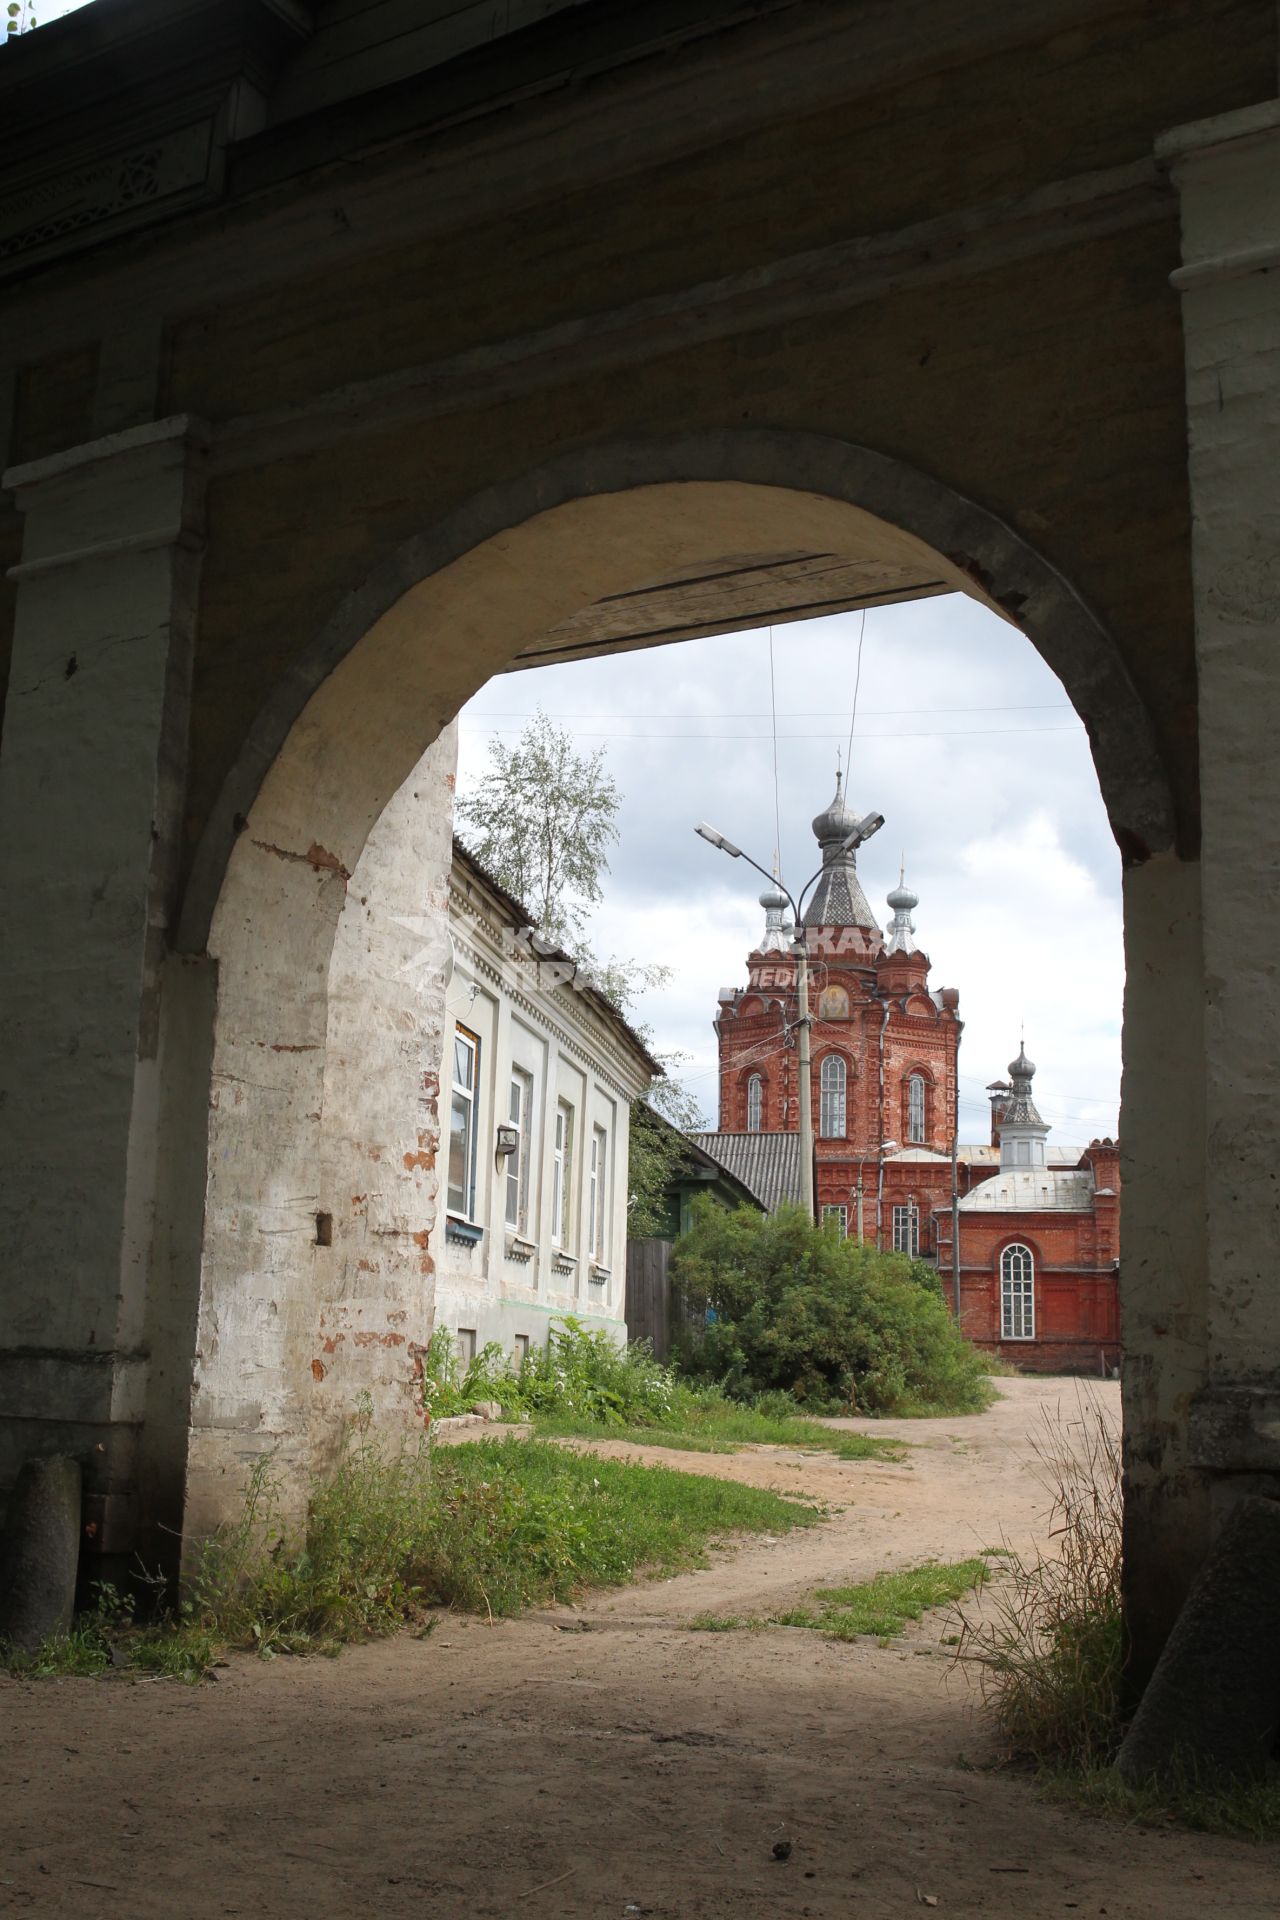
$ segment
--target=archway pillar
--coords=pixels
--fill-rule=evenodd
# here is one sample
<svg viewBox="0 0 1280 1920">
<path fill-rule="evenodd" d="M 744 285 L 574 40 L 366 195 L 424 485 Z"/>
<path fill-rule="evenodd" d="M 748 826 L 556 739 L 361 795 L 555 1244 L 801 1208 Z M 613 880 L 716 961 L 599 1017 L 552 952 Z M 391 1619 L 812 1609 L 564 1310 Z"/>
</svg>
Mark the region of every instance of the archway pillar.
<svg viewBox="0 0 1280 1920">
<path fill-rule="evenodd" d="M 185 415 L 128 431 L 11 470 L 5 477 L 24 516 L 10 685 L 0 771 L 0 1139 L 0 1238 L 11 1280 L 0 1297 L 0 1486 L 24 1456 L 70 1450 L 86 1462 L 87 1543 L 111 1555 L 132 1548 L 138 1447 L 148 1390 L 148 1289 L 161 1118 L 161 985 L 185 772 L 191 651 L 203 532 L 204 432 Z"/>
<path fill-rule="evenodd" d="M 1173 131 L 1159 145 L 1180 193 L 1184 263 L 1173 277 L 1183 308 L 1198 683 L 1202 817 L 1202 940 L 1206 1270 L 1203 1366 L 1190 1408 L 1190 1455 L 1205 1474 L 1215 1520 L 1242 1491 L 1280 1492 L 1280 1293 L 1276 1273 L 1280 1226 L 1280 1006 L 1276 976 L 1280 961 L 1280 762 L 1275 739 L 1277 664 L 1280 655 L 1280 219 L 1280 99 Z"/>
</svg>

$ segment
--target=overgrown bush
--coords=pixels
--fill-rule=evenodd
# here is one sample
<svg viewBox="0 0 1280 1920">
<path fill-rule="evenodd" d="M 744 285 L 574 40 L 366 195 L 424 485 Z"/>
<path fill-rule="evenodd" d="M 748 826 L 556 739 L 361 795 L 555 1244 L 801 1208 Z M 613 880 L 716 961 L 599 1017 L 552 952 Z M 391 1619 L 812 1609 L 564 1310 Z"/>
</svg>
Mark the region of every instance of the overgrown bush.
<svg viewBox="0 0 1280 1920">
<path fill-rule="evenodd" d="M 480 1401 L 495 1401 L 513 1418 L 549 1413 L 575 1416 L 610 1427 L 657 1425 L 669 1414 L 676 1388 L 674 1372 L 658 1364 L 643 1344 L 620 1348 L 603 1329 L 587 1329 L 571 1315 L 552 1325 L 545 1349 L 529 1351 L 520 1367 L 497 1343 L 488 1343 L 463 1372 L 447 1329 L 435 1330 L 424 1363 L 424 1402 L 434 1419 L 465 1412 Z"/>
<path fill-rule="evenodd" d="M 959 1655 L 976 1661 L 984 1693 L 1014 1757 L 1041 1766 L 1085 1770 L 1110 1762 L 1123 1734 L 1121 1686 L 1123 1665 L 1121 1602 L 1122 1493 L 1119 1437 L 1104 1411 L 1083 1387 L 1072 1417 L 1046 1414 L 1031 1443 L 1038 1477 L 1053 1502 L 1050 1526 L 1053 1549 L 1028 1556 L 1006 1552 L 1002 1577 L 987 1590 L 989 1598 L 981 1615 L 963 1617 Z"/>
<path fill-rule="evenodd" d="M 799 1207 L 783 1207 L 768 1217 L 702 1202 L 692 1230 L 675 1247 L 670 1270 L 682 1305 L 680 1362 L 685 1372 L 717 1383 L 737 1399 L 784 1391 L 808 1411 L 895 1414 L 977 1411 L 990 1402 L 985 1359 L 960 1333 L 945 1303 L 936 1273 L 922 1263 L 875 1250 L 828 1227 L 816 1228 Z"/>
</svg>

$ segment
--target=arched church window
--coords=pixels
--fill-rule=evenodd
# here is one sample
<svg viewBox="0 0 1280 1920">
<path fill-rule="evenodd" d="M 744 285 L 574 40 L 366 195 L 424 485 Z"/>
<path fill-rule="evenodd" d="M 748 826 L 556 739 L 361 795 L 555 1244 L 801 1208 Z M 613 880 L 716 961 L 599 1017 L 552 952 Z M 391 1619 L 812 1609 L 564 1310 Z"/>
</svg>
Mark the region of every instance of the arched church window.
<svg viewBox="0 0 1280 1920">
<path fill-rule="evenodd" d="M 908 1096 L 907 1139 L 908 1144 L 923 1144 L 925 1140 L 925 1081 L 921 1074 L 913 1074 L 908 1078 L 907 1089 Z"/>
<path fill-rule="evenodd" d="M 763 1081 L 761 1075 L 753 1074 L 748 1081 L 747 1092 L 747 1130 L 752 1133 L 761 1131 L 762 1125 L 763 1093 Z"/>
<path fill-rule="evenodd" d="M 1030 1247 L 1016 1242 L 1005 1248 L 1001 1256 L 1001 1338 L 1007 1340 L 1032 1340 L 1035 1336 L 1034 1293 L 1034 1258 Z"/>
<path fill-rule="evenodd" d="M 820 1135 L 826 1138 L 842 1138 L 846 1133 L 846 1063 L 839 1054 L 828 1054 L 822 1061 L 820 1073 Z"/>
<path fill-rule="evenodd" d="M 821 1020 L 846 1020 L 849 1016 L 849 997 L 846 988 L 841 985 L 827 985 L 820 993 L 818 1005 L 818 1015 Z"/>
</svg>

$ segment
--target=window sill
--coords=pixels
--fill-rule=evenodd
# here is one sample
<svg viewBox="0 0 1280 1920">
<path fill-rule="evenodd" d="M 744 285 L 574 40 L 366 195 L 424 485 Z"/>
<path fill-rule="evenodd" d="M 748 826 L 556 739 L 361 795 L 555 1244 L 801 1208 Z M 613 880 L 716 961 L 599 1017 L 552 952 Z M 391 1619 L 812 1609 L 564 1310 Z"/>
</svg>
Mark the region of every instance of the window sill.
<svg viewBox="0 0 1280 1920">
<path fill-rule="evenodd" d="M 480 1243 L 483 1238 L 484 1229 L 479 1225 L 454 1214 L 446 1214 L 446 1241 L 458 1244 L 473 1246 Z"/>
<path fill-rule="evenodd" d="M 505 1239 L 505 1254 L 508 1259 L 526 1264 L 533 1259 L 537 1251 L 536 1244 L 526 1239 L 512 1230 L 508 1230 Z"/>
<path fill-rule="evenodd" d="M 606 1286 L 611 1278 L 611 1271 L 605 1267 L 592 1263 L 589 1272 L 589 1283 L 594 1286 Z"/>
<path fill-rule="evenodd" d="M 551 1262 L 553 1271 L 558 1273 L 570 1275 L 576 1272 L 578 1263 L 577 1257 L 562 1249 L 553 1249 Z"/>
</svg>

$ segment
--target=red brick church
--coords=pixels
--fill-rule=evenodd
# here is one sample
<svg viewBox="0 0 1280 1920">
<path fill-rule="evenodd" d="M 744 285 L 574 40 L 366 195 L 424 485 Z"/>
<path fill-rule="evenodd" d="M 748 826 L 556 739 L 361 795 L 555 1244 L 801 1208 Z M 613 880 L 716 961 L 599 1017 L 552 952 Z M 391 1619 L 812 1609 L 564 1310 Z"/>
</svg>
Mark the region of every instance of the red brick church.
<svg viewBox="0 0 1280 1920">
<path fill-rule="evenodd" d="M 1110 1369 L 1118 1363 L 1119 1154 L 1115 1141 L 1094 1141 L 1082 1152 L 1052 1148 L 1032 1095 L 1033 1065 L 1022 1047 L 1005 1080 L 991 1084 L 991 1140 L 975 1146 L 957 1142 L 957 1074 L 961 1029 L 958 989 L 930 987 L 930 960 L 917 943 L 912 914 L 919 900 L 901 881 L 887 896 L 893 919 L 882 933 L 868 905 L 847 840 L 855 824 L 837 777 L 836 796 L 812 824 L 824 864 L 802 927 L 810 974 L 812 1080 L 818 1213 L 846 1233 L 935 1262 L 970 1338 L 1024 1368 L 1044 1372 Z M 778 1136 L 798 1133 L 796 962 L 785 894 L 770 886 L 760 897 L 765 929 L 749 957 L 746 987 L 721 989 L 715 1027 L 720 1045 L 719 1132 L 695 1138 L 750 1187 L 753 1162 L 777 1164 Z"/>
</svg>

